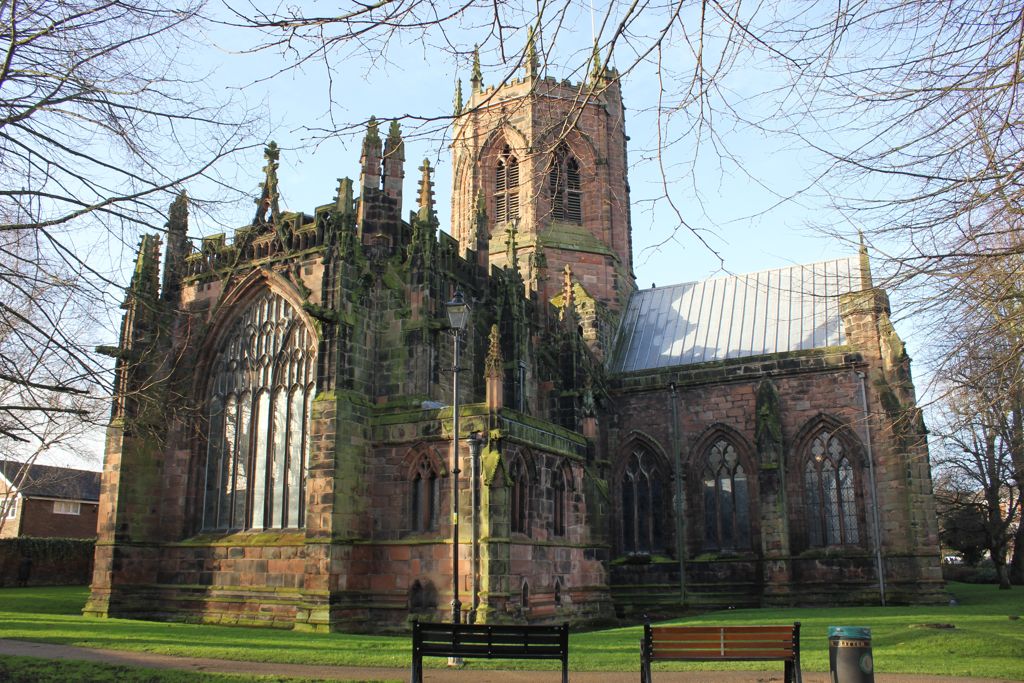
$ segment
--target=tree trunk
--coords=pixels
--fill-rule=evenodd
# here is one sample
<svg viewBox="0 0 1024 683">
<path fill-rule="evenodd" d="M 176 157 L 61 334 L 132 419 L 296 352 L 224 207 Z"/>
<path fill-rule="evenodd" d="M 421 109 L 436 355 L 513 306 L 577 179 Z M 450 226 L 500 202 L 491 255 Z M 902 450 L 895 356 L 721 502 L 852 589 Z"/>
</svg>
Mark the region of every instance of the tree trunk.
<svg viewBox="0 0 1024 683">
<path fill-rule="evenodd" d="M 1007 590 L 1012 588 L 1009 573 L 1007 565 L 1007 543 L 990 542 L 989 547 L 990 556 L 997 574 L 997 578 L 1000 590 Z"/>
<path fill-rule="evenodd" d="M 1008 590 L 1012 588 L 1012 585 L 1010 581 L 1008 569 L 1005 561 L 995 562 L 995 567 L 999 584 L 999 590 Z"/>
<path fill-rule="evenodd" d="M 1009 567 L 1009 580 L 1018 585 L 1024 585 L 1024 524 L 1019 524 L 1014 536 L 1014 549 Z"/>
</svg>

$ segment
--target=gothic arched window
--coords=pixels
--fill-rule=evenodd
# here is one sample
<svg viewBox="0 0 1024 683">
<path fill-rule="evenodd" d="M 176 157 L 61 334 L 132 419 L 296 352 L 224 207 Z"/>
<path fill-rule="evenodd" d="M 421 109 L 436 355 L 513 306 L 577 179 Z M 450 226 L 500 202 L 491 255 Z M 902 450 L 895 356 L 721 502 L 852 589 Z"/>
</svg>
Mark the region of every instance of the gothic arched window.
<svg viewBox="0 0 1024 683">
<path fill-rule="evenodd" d="M 582 221 L 580 169 L 578 161 L 572 155 L 567 147 L 563 142 L 556 150 L 548 176 L 548 183 L 552 204 L 552 219 L 557 220 L 580 224 Z"/>
<path fill-rule="evenodd" d="M 746 549 L 750 547 L 750 497 L 747 477 L 734 446 L 725 439 L 717 439 L 708 452 L 702 476 L 704 511 L 704 548 L 723 550 Z"/>
<path fill-rule="evenodd" d="M 415 531 L 430 531 L 437 530 L 439 497 L 439 479 L 438 474 L 427 455 L 423 453 L 417 461 L 412 475 L 410 503 L 410 516 L 411 528 Z"/>
<path fill-rule="evenodd" d="M 296 528 L 304 526 L 305 455 L 307 451 L 316 354 L 314 337 L 293 308 L 282 296 L 266 291 L 248 304 L 237 316 L 214 359 L 207 392 L 208 424 L 202 528 L 212 530 L 255 528 Z"/>
<path fill-rule="evenodd" d="M 567 502 L 567 489 L 566 474 L 562 468 L 556 467 L 552 472 L 552 492 L 553 496 L 552 529 L 553 535 L 558 536 L 564 536 L 566 532 Z"/>
<path fill-rule="evenodd" d="M 511 531 L 515 533 L 528 533 L 529 483 L 527 468 L 522 458 L 518 456 L 513 462 L 509 471 L 511 485 L 510 526 Z"/>
<path fill-rule="evenodd" d="M 810 546 L 823 546 L 857 544 L 860 540 L 857 517 L 854 471 L 841 440 L 833 434 L 823 429 L 811 440 L 804 468 L 804 487 L 808 536 Z"/>
<path fill-rule="evenodd" d="M 512 153 L 510 148 L 507 144 L 499 155 L 495 178 L 495 223 L 501 223 L 513 220 L 519 216 L 519 163 L 517 159 Z"/>
<path fill-rule="evenodd" d="M 622 476 L 621 487 L 622 529 L 623 551 L 627 553 L 650 553 L 660 549 L 662 545 L 662 489 L 663 483 L 653 453 L 639 448 L 630 454 Z"/>
</svg>

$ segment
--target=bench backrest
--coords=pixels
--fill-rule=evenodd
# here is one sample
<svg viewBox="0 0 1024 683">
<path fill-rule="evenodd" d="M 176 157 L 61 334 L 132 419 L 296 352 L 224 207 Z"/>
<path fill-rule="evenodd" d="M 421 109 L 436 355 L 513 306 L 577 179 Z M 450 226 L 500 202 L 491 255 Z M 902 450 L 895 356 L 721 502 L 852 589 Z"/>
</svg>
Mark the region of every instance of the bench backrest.
<svg viewBox="0 0 1024 683">
<path fill-rule="evenodd" d="M 644 643 L 650 659 L 695 660 L 796 660 L 799 656 L 799 622 L 792 625 L 772 626 L 670 626 L 654 627 L 645 623 Z"/>
<path fill-rule="evenodd" d="M 532 625 L 481 625 L 417 622 L 413 626 L 413 646 L 414 656 L 432 656 L 528 659 L 566 659 L 568 652 L 568 623 L 556 626 Z"/>
</svg>

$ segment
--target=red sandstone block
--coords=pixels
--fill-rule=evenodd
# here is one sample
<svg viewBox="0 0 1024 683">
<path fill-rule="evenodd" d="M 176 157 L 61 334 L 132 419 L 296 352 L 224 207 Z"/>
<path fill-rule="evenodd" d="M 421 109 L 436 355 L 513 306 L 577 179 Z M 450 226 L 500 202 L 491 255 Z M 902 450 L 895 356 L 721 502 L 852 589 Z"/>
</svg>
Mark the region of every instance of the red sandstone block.
<svg viewBox="0 0 1024 683">
<path fill-rule="evenodd" d="M 391 561 L 396 561 L 405 562 L 410 560 L 411 555 L 409 546 L 394 546 L 389 549 L 388 556 Z"/>
</svg>

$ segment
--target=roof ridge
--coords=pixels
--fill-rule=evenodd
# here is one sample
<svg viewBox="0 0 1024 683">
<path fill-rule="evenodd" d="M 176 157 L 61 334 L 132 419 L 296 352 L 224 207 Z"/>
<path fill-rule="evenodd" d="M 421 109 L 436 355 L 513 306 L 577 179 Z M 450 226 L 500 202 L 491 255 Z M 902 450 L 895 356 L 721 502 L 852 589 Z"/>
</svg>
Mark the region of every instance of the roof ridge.
<svg viewBox="0 0 1024 683">
<path fill-rule="evenodd" d="M 799 268 L 810 268 L 818 265 L 831 263 L 848 262 L 859 258 L 857 254 L 840 257 L 815 261 L 808 263 L 801 263 L 740 273 L 734 274 L 718 275 L 710 277 L 637 290 L 638 293 L 684 286 L 729 279 L 734 279 L 758 275 L 765 273 L 777 272 Z M 856 267 L 859 271 L 859 262 Z"/>
</svg>

